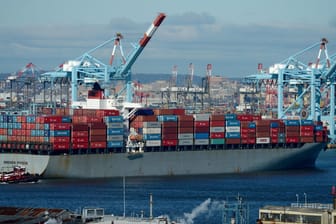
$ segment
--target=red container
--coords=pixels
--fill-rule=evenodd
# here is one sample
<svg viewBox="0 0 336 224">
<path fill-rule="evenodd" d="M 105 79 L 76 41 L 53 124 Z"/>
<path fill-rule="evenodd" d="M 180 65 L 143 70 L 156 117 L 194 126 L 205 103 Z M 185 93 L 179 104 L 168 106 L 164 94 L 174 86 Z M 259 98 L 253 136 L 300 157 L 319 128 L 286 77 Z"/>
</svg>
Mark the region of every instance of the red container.
<svg viewBox="0 0 336 224">
<path fill-rule="evenodd" d="M 103 118 L 99 116 L 89 116 L 91 117 L 87 117 L 87 122 L 90 123 L 102 123 L 103 122 Z"/>
<path fill-rule="evenodd" d="M 245 114 L 238 114 L 237 116 L 237 120 L 242 121 L 253 121 L 253 115 Z"/>
<path fill-rule="evenodd" d="M 258 129 L 258 126 L 263 126 L 270 127 L 271 120 L 255 120 L 255 122 Z"/>
<path fill-rule="evenodd" d="M 72 126 L 72 130 L 75 131 L 88 131 L 88 125 L 86 124 L 73 124 Z"/>
<path fill-rule="evenodd" d="M 209 128 L 210 124 L 210 122 L 208 121 L 196 121 L 195 120 L 194 125 L 196 128 L 202 127 L 206 127 Z"/>
<path fill-rule="evenodd" d="M 197 133 L 202 133 L 209 132 L 209 127 L 194 127 L 194 132 Z"/>
<path fill-rule="evenodd" d="M 91 143 L 92 142 L 101 142 L 106 141 L 107 137 L 106 139 L 106 135 L 94 135 L 89 137 Z"/>
<path fill-rule="evenodd" d="M 290 137 L 291 136 L 300 136 L 300 132 L 298 131 L 286 131 L 286 136 Z"/>
<path fill-rule="evenodd" d="M 176 146 L 178 144 L 178 140 L 176 139 L 163 139 L 162 142 L 162 146 Z"/>
<path fill-rule="evenodd" d="M 241 139 L 239 138 L 226 138 L 225 142 L 227 143 L 225 144 L 240 144 L 241 143 Z"/>
<path fill-rule="evenodd" d="M 90 132 L 87 131 L 73 131 L 72 133 L 72 137 L 88 137 L 88 133 Z"/>
<path fill-rule="evenodd" d="M 72 140 L 73 143 L 82 143 L 89 142 L 89 138 L 87 137 L 73 137 Z"/>
<path fill-rule="evenodd" d="M 106 129 L 91 129 L 90 131 L 90 135 L 93 136 L 97 136 L 102 135 L 106 136 Z"/>
<path fill-rule="evenodd" d="M 179 108 L 175 109 L 173 109 L 173 114 L 176 115 L 185 115 L 185 109 Z"/>
<path fill-rule="evenodd" d="M 194 127 L 194 122 L 192 121 L 179 121 L 178 123 L 178 127 Z"/>
<path fill-rule="evenodd" d="M 259 138 L 270 137 L 270 132 L 256 132 L 256 137 Z"/>
<path fill-rule="evenodd" d="M 257 121 L 262 119 L 261 115 L 252 115 L 252 117 L 253 121 Z"/>
<path fill-rule="evenodd" d="M 56 150 L 69 150 L 70 146 L 70 143 L 53 143 L 53 149 Z"/>
<path fill-rule="evenodd" d="M 259 132 L 270 132 L 270 126 L 257 126 L 256 129 L 257 134 Z"/>
<path fill-rule="evenodd" d="M 66 143 L 70 142 L 70 137 L 50 137 L 50 142 L 55 143 Z"/>
<path fill-rule="evenodd" d="M 178 125 L 178 123 L 173 121 L 164 121 L 166 122 L 162 122 L 162 128 L 168 128 L 175 127 L 175 129 Z"/>
<path fill-rule="evenodd" d="M 72 124 L 70 123 L 54 123 L 50 124 L 50 130 L 70 130 L 70 129 L 72 126 Z"/>
<path fill-rule="evenodd" d="M 72 146 L 73 149 L 88 149 L 89 147 L 89 143 L 88 142 L 85 142 L 81 143 L 73 143 Z"/>
<path fill-rule="evenodd" d="M 224 127 L 225 125 L 225 120 L 211 120 L 210 123 L 210 127 Z"/>
<path fill-rule="evenodd" d="M 90 147 L 93 148 L 106 148 L 107 145 L 106 141 L 104 142 L 90 142 Z"/>
<path fill-rule="evenodd" d="M 223 132 L 212 132 L 214 133 L 210 133 L 210 138 L 212 139 L 225 138 L 225 133 Z"/>
<path fill-rule="evenodd" d="M 178 137 L 177 133 L 173 134 L 162 134 L 162 140 L 167 140 L 178 139 Z"/>
<path fill-rule="evenodd" d="M 179 114 L 178 119 L 179 122 L 188 121 L 194 121 L 193 115 L 180 115 Z"/>
<path fill-rule="evenodd" d="M 275 136 L 272 135 L 271 138 L 271 143 L 274 143 L 272 144 L 277 143 L 278 143 L 278 136 L 277 135 Z"/>
<path fill-rule="evenodd" d="M 300 128 L 300 132 L 310 131 L 313 132 L 314 130 L 314 126 L 301 126 Z"/>
<path fill-rule="evenodd" d="M 247 138 L 255 138 L 255 136 L 256 138 L 255 133 L 241 133 L 241 137 L 242 139 Z"/>
<path fill-rule="evenodd" d="M 277 133 L 271 132 L 271 133 L 270 137 L 273 138 L 278 138 L 279 134 Z"/>
<path fill-rule="evenodd" d="M 90 123 L 89 126 L 91 129 L 91 130 L 94 129 L 106 129 L 106 124 L 102 122 L 93 122 L 95 123 Z"/>
<path fill-rule="evenodd" d="M 179 127 L 178 129 L 178 133 L 193 133 L 194 132 L 194 128 L 192 127 Z"/>
<path fill-rule="evenodd" d="M 166 127 L 161 129 L 162 134 L 177 134 L 177 128 L 175 127 Z"/>
<path fill-rule="evenodd" d="M 256 139 L 252 137 L 248 137 L 250 138 L 242 138 L 241 141 L 242 144 L 256 144 Z"/>
<path fill-rule="evenodd" d="M 210 121 L 225 121 L 225 116 L 223 115 L 210 115 Z"/>
<path fill-rule="evenodd" d="M 287 136 L 286 139 L 286 143 L 299 143 L 300 141 L 300 137 L 296 136 Z"/>
<path fill-rule="evenodd" d="M 300 136 L 303 137 L 309 137 L 314 136 L 314 132 L 312 131 L 301 131 Z"/>
<path fill-rule="evenodd" d="M 306 143 L 313 143 L 314 141 L 314 136 L 309 136 L 311 137 L 307 136 L 309 137 L 301 137 L 301 142 Z"/>
<path fill-rule="evenodd" d="M 315 136 L 319 136 L 319 137 L 324 135 L 324 132 L 322 131 L 315 131 Z"/>
</svg>

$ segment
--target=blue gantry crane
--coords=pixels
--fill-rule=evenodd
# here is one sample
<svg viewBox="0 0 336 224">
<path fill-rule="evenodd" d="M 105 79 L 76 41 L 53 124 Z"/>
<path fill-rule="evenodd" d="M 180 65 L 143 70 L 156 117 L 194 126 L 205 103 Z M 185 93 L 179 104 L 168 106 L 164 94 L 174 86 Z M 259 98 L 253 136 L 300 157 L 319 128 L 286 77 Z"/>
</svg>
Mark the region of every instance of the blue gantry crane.
<svg viewBox="0 0 336 224">
<path fill-rule="evenodd" d="M 253 85 L 256 92 L 264 91 L 267 84 L 271 82 L 276 85 L 277 91 L 277 108 L 273 108 L 276 112 L 278 119 L 307 119 L 324 122 L 329 127 L 329 135 L 331 142 L 336 142 L 335 125 L 335 95 L 336 57 L 334 54 L 329 57 L 327 49 L 328 40 L 322 37 L 321 41 L 310 46 L 282 61 L 274 65 L 267 72 L 260 70 L 259 74 L 253 74 L 244 78 L 246 82 Z M 302 58 L 305 58 L 311 50 L 319 47 L 318 55 L 315 63 L 309 62 L 302 62 Z M 291 100 L 284 102 L 284 99 L 288 98 L 292 95 L 293 97 Z M 323 52 L 325 57 L 322 60 L 321 58 Z M 328 96 L 328 101 L 324 96 Z"/>
<path fill-rule="evenodd" d="M 82 84 L 88 84 L 99 83 L 104 90 L 104 97 L 106 98 L 110 97 L 109 87 L 111 87 L 112 81 L 120 80 L 125 82 L 125 84 L 121 90 L 114 96 L 116 97 L 126 92 L 125 102 L 131 102 L 133 94 L 131 76 L 131 68 L 151 38 L 166 16 L 163 12 L 158 15 L 138 43 L 133 46 L 134 48 L 129 55 L 125 57 L 122 49 L 121 40 L 123 37 L 121 33 L 117 33 L 115 37 L 104 42 L 98 46 L 86 52 L 78 58 L 66 62 L 55 71 L 45 73 L 40 77 L 42 81 L 48 81 L 53 83 L 60 79 L 68 79 L 71 83 L 71 102 L 73 103 L 78 100 L 78 86 Z M 114 43 L 114 45 L 109 63 L 110 64 L 106 64 L 92 55 L 92 53 L 112 42 Z M 122 56 L 122 64 L 113 63 L 115 54 L 117 48 L 119 48 Z"/>
</svg>

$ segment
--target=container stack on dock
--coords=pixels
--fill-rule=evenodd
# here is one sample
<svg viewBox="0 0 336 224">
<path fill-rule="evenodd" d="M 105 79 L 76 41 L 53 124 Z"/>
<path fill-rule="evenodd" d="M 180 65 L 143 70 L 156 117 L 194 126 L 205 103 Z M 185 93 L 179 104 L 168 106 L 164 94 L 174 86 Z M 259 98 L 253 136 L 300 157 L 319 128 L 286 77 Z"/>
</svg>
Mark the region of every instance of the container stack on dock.
<svg viewBox="0 0 336 224">
<path fill-rule="evenodd" d="M 193 145 L 194 137 L 194 119 L 192 115 L 179 115 L 178 118 L 178 145 L 185 146 L 189 146 Z"/>
</svg>

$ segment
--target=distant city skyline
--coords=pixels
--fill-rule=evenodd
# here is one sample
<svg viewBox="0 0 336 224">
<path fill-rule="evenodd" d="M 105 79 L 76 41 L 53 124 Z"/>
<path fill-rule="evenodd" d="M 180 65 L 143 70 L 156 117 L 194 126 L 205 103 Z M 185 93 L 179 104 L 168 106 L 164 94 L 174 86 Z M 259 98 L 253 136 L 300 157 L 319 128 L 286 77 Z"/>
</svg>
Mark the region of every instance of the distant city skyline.
<svg viewBox="0 0 336 224">
<path fill-rule="evenodd" d="M 78 0 L 67 1 L 63 0 L 55 1 L 32 0 L 28 1 L 11 0 L 2 2 L 0 13 L 0 72 L 7 72 L 14 73 L 31 62 L 46 70 L 51 70 L 68 60 L 72 60 L 114 36 L 117 32 L 121 32 L 125 38 L 121 41 L 126 55 L 132 48 L 131 43 L 136 43 L 142 36 L 159 12 L 165 13 L 167 17 L 157 31 L 132 68 L 132 73 L 170 74 L 174 65 L 176 65 L 178 74 L 188 74 L 188 64 L 193 63 L 195 68 L 195 75 L 201 76 L 206 73 L 206 65 L 210 63 L 213 67 L 212 75 L 221 75 L 229 77 L 242 77 L 256 72 L 258 63 L 263 63 L 264 67 L 268 67 L 319 41 L 323 36 L 329 40 L 328 48 L 330 56 L 336 53 L 336 16 L 333 11 L 336 7 L 336 1 L 330 0 L 313 1 L 295 0 L 271 1 L 267 0 L 245 1 L 223 1 L 217 0 L 196 2 L 191 0 L 179 1 L 157 1 L 153 0 L 139 1 L 116 1 L 102 0 L 98 1 Z M 107 64 L 113 47 L 112 43 L 96 53 L 96 57 Z M 317 58 L 318 48 L 312 50 L 307 60 L 313 61 Z"/>
</svg>

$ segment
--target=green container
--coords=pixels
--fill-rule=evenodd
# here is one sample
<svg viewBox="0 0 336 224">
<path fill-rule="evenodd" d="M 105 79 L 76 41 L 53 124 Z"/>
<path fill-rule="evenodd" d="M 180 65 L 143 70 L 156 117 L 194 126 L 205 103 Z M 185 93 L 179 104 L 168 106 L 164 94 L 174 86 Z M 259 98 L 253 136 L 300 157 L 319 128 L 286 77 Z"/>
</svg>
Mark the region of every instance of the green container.
<svg viewBox="0 0 336 224">
<path fill-rule="evenodd" d="M 225 144 L 225 139 L 223 138 L 219 138 L 221 139 L 210 139 L 210 144 L 216 144 L 220 145 L 221 144 Z"/>
</svg>

